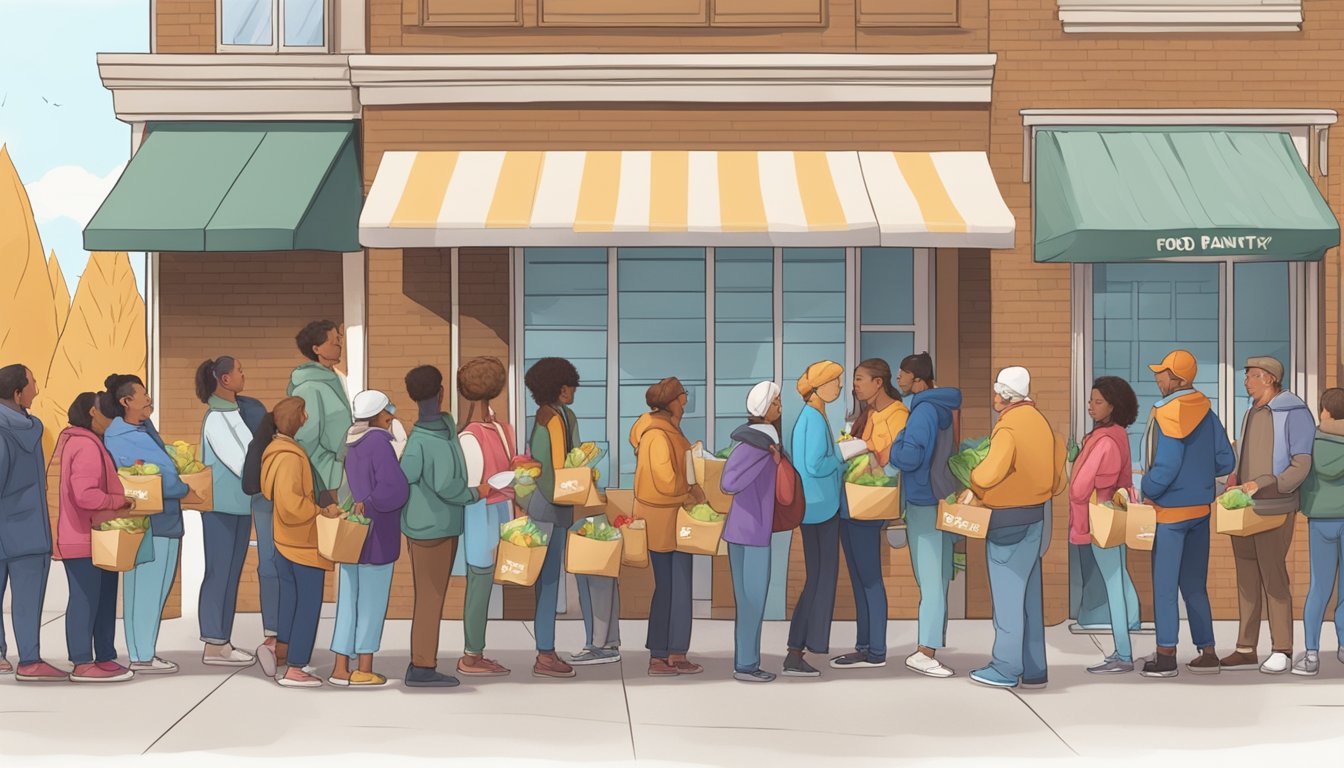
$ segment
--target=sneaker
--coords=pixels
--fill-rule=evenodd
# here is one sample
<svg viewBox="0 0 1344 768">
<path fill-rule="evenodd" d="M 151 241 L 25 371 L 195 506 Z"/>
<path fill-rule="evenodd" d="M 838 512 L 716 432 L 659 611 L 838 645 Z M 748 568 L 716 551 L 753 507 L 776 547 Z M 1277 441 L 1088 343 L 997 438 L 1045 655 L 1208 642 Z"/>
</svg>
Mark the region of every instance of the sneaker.
<svg viewBox="0 0 1344 768">
<path fill-rule="evenodd" d="M 649 660 L 648 675 L 654 677 L 664 677 L 677 676 L 679 673 L 675 665 L 671 664 L 668 659 L 654 657 Z"/>
<path fill-rule="evenodd" d="M 553 650 L 552 652 L 539 653 L 533 668 L 533 676 L 538 677 L 561 678 L 571 678 L 576 675 L 573 667 L 561 660 Z"/>
<path fill-rule="evenodd" d="M 250 666 L 256 661 L 256 657 L 244 651 L 235 648 L 227 643 L 222 645 L 206 644 L 202 657 L 202 663 L 209 666 L 217 666 L 241 668 Z"/>
<path fill-rule="evenodd" d="M 908 543 L 908 531 L 905 525 L 897 525 L 893 524 L 886 529 L 886 536 L 889 546 L 896 549 L 900 549 L 906 547 Z"/>
<path fill-rule="evenodd" d="M 955 675 L 955 671 L 935 658 L 930 657 L 918 650 L 905 660 L 905 666 L 910 670 L 933 678 L 949 678 Z"/>
<path fill-rule="evenodd" d="M 1319 670 L 1319 654 L 1315 651 L 1306 651 L 1297 657 L 1293 664 L 1291 672 L 1295 675 L 1306 676 L 1314 676 L 1318 674 Z"/>
<path fill-rule="evenodd" d="M 989 687 L 1007 689 L 1016 688 L 1019 684 L 1018 680 L 1004 677 L 990 667 L 986 667 L 973 671 L 970 675 L 970 679 L 974 682 Z"/>
<path fill-rule="evenodd" d="M 131 662 L 130 669 L 137 674 L 145 674 L 149 675 L 164 674 L 172 674 L 179 671 L 178 665 L 172 662 L 168 661 L 156 656 L 148 662 Z"/>
<path fill-rule="evenodd" d="M 1276 675 L 1288 673 L 1292 667 L 1292 661 L 1290 653 L 1278 652 L 1273 652 L 1265 662 L 1260 667 L 1260 672 L 1266 674 Z"/>
<path fill-rule="evenodd" d="M 409 665 L 405 674 L 404 685 L 408 687 L 440 687 L 447 688 L 456 687 L 461 684 L 458 679 L 450 675 L 439 673 L 436 668 L 418 667 Z M 462 671 L 461 663 L 458 671 Z M 485 674 L 483 673 L 470 673 L 474 674 Z"/>
<path fill-rule="evenodd" d="M 1140 672 L 1141 676 L 1153 678 L 1175 678 L 1179 673 L 1179 668 L 1174 654 L 1168 654 L 1156 653 L 1151 659 L 1145 662 Z M 1191 672 L 1195 671 L 1192 667 Z"/>
<path fill-rule="evenodd" d="M 704 669 L 703 666 L 689 661 L 684 654 L 679 655 L 670 655 L 668 661 L 669 664 L 676 669 L 678 675 L 693 675 L 702 673 Z"/>
<path fill-rule="evenodd" d="M 786 658 L 783 667 L 782 674 L 787 677 L 803 677 L 814 678 L 820 676 L 820 672 L 806 661 L 801 653 L 797 654 L 790 653 Z"/>
<path fill-rule="evenodd" d="M 1019 688 L 1030 690 L 1039 690 L 1047 688 L 1048 684 L 1048 680 L 1027 681 L 1024 679 L 1019 682 Z"/>
<path fill-rule="evenodd" d="M 1238 650 L 1220 660 L 1221 667 L 1230 671 L 1249 671 L 1259 668 L 1260 664 L 1258 657 L 1254 652 L 1248 653 L 1244 653 Z"/>
<path fill-rule="evenodd" d="M 135 675 L 131 670 L 113 662 L 106 662 L 102 664 L 89 663 L 76 665 L 69 678 L 71 682 L 80 683 L 103 683 L 120 682 L 132 679 Z"/>
<path fill-rule="evenodd" d="M 767 683 L 776 679 L 776 674 L 758 669 L 751 671 L 735 671 L 733 676 L 735 680 L 754 683 Z"/>
<path fill-rule="evenodd" d="M 9 674 L 13 673 L 13 666 L 6 660 L 0 657 L 0 675 Z"/>
<path fill-rule="evenodd" d="M 570 656 L 568 663 L 573 666 L 590 666 L 621 662 L 621 655 L 618 650 L 608 649 L 586 649 Z"/>
<path fill-rule="evenodd" d="M 1113 655 L 1108 657 L 1098 664 L 1087 668 L 1087 672 L 1094 674 L 1104 675 L 1109 674 L 1121 674 L 1133 672 L 1135 667 L 1133 662 L 1123 660 Z"/>
<path fill-rule="evenodd" d="M 1068 630 L 1074 634 L 1109 634 L 1112 627 L 1108 624 L 1083 624 L 1079 622 L 1073 622 L 1068 626 Z"/>
<path fill-rule="evenodd" d="M 876 668 L 885 667 L 886 663 L 885 657 L 875 657 L 864 651 L 857 651 L 852 653 L 832 658 L 829 664 L 831 668 L 840 669 Z"/>
<path fill-rule="evenodd" d="M 1209 649 L 1187 663 L 1187 669 L 1194 674 L 1219 674 L 1221 670 L 1222 664 L 1212 649 Z"/>
<path fill-rule="evenodd" d="M 256 649 L 256 658 L 265 676 L 271 678 L 275 678 L 277 674 L 279 666 L 277 657 L 274 646 L 269 644 L 263 644 Z"/>
<path fill-rule="evenodd" d="M 68 682 L 69 674 L 52 666 L 44 661 L 39 661 L 28 664 L 19 664 L 16 673 L 16 680 L 24 682 Z"/>
<path fill-rule="evenodd" d="M 313 675 L 308 672 L 290 667 L 284 675 L 277 678 L 277 682 L 280 686 L 288 688 L 320 688 L 323 684 L 321 679 Z"/>
<path fill-rule="evenodd" d="M 348 683 L 349 687 L 375 687 L 387 684 L 387 678 L 380 674 L 373 672 L 366 672 L 357 670 L 351 673 Z"/>
<path fill-rule="evenodd" d="M 510 670 L 493 660 L 478 655 L 466 654 L 457 663 L 457 672 L 462 675 L 473 676 L 506 676 L 510 674 Z"/>
</svg>

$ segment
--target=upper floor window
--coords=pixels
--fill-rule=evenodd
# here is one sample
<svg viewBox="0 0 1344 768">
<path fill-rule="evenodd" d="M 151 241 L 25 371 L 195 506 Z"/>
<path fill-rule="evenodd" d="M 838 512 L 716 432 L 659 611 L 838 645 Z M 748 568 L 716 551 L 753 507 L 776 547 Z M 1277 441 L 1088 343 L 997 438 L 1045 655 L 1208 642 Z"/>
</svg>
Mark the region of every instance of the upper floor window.
<svg viewBox="0 0 1344 768">
<path fill-rule="evenodd" d="M 290 52 L 326 52 L 329 47 L 330 0 L 217 0 L 218 10 L 219 50 L 241 52 L 285 51 Z"/>
</svg>

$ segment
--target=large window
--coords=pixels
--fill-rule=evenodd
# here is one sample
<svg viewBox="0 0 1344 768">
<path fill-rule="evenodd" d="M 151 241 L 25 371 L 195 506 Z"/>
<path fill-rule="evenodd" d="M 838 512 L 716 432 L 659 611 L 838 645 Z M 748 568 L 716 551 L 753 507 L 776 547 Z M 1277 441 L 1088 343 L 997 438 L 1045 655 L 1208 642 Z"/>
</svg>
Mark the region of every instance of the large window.
<svg viewBox="0 0 1344 768">
<path fill-rule="evenodd" d="M 927 261 L 919 258 L 913 249 L 884 248 L 866 248 L 861 251 L 858 276 L 860 298 L 859 309 L 859 359 L 880 358 L 886 361 L 895 373 L 901 360 L 917 351 L 927 351 L 926 323 L 915 321 L 928 315 L 929 290 L 916 290 L 916 286 L 927 286 Z"/>
<path fill-rule="evenodd" d="M 746 397 L 757 382 L 776 379 L 774 304 L 775 271 L 774 250 L 770 248 L 721 249 L 715 250 L 714 332 L 715 424 L 714 447 L 719 448 L 729 445 L 732 433 L 744 420 Z"/>
<path fill-rule="evenodd" d="M 296 51 L 325 52 L 328 48 L 330 23 L 329 0 L 217 0 L 218 24 L 218 46 L 221 51 L 248 52 L 273 51 Z"/>
<path fill-rule="evenodd" d="M 809 365 L 822 360 L 830 360 L 846 366 L 845 381 L 846 393 L 827 410 L 832 429 L 837 432 L 842 428 L 850 401 L 847 390 L 851 382 L 846 345 L 846 249 L 784 249 L 783 254 L 783 368 L 781 386 L 783 390 L 783 440 L 789 446 L 793 427 L 805 404 L 796 389 L 796 381 Z"/>
</svg>

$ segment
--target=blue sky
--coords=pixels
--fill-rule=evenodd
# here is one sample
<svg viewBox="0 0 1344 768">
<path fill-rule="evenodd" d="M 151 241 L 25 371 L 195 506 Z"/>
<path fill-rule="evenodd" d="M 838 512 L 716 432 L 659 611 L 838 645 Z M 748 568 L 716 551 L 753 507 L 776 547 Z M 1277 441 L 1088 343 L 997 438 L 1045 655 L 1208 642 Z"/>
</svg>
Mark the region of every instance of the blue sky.
<svg viewBox="0 0 1344 768">
<path fill-rule="evenodd" d="M 89 258 L 82 246 L 82 228 L 117 178 L 130 153 L 130 128 L 114 117 L 111 94 L 100 84 L 95 57 L 98 52 L 148 52 L 149 39 L 149 0 L 0 0 L 0 143 L 6 144 L 31 199 L 44 247 L 55 250 L 72 292 Z M 133 253 L 131 261 L 143 290 L 143 256 Z"/>
</svg>

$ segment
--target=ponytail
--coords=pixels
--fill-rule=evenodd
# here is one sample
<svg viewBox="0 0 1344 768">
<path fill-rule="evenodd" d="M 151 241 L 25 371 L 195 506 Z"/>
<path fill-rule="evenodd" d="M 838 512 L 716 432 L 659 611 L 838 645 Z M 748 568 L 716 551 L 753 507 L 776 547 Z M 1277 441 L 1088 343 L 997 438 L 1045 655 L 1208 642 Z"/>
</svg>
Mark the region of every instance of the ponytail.
<svg viewBox="0 0 1344 768">
<path fill-rule="evenodd" d="M 216 390 L 217 384 L 215 373 L 216 359 L 207 359 L 198 366 L 195 375 L 195 391 L 198 398 L 203 404 L 208 403 Z"/>
</svg>

